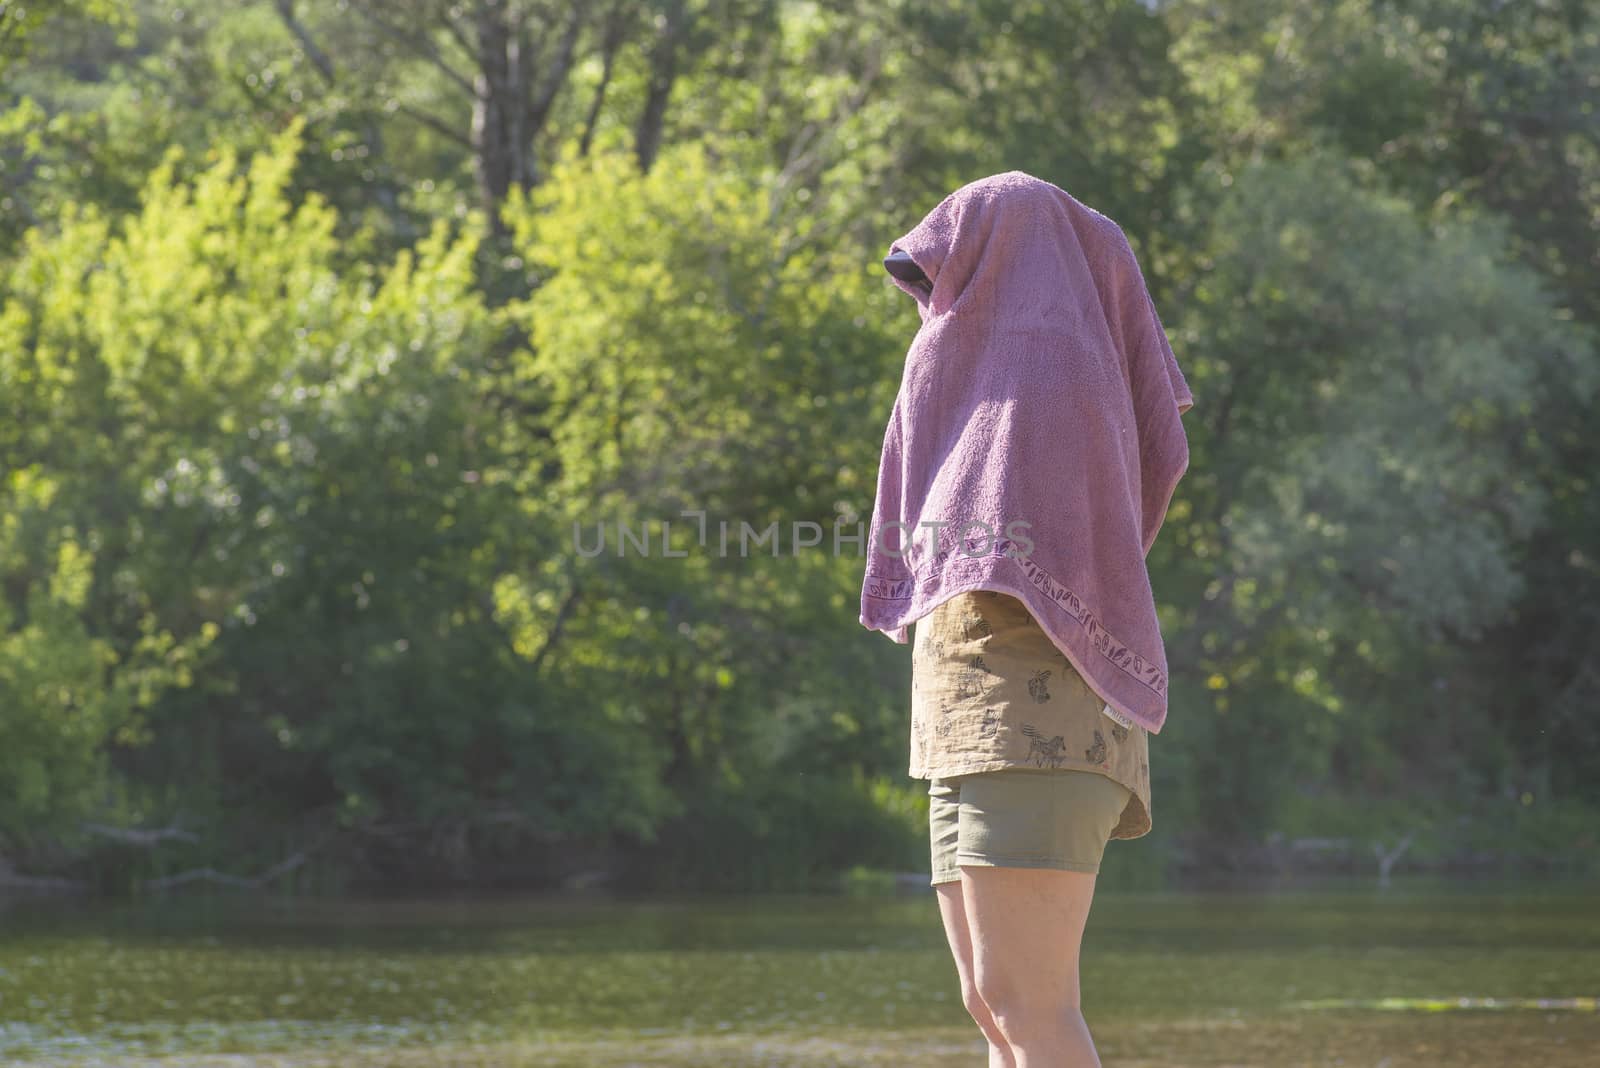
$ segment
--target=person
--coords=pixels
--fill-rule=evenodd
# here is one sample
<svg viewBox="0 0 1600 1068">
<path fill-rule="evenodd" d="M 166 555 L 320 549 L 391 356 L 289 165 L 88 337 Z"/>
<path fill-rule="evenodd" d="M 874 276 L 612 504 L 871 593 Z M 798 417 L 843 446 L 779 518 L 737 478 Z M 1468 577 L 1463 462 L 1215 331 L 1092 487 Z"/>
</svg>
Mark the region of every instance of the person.
<svg viewBox="0 0 1600 1068">
<path fill-rule="evenodd" d="M 921 323 L 884 436 L 860 622 L 904 644 L 913 623 L 910 776 L 928 779 L 931 877 L 966 1007 L 988 1041 L 990 1066 L 1073 1068 L 1100 1064 L 1081 1006 L 1078 954 L 1108 840 L 1139 838 L 1152 829 L 1148 739 L 1166 719 L 1167 667 L 1145 561 L 1189 457 L 1181 417 L 1194 403 L 1121 227 L 1049 182 L 1012 170 L 962 186 L 890 247 L 892 280 L 917 300 Z M 907 535 L 932 529 L 931 545 Z"/>
</svg>

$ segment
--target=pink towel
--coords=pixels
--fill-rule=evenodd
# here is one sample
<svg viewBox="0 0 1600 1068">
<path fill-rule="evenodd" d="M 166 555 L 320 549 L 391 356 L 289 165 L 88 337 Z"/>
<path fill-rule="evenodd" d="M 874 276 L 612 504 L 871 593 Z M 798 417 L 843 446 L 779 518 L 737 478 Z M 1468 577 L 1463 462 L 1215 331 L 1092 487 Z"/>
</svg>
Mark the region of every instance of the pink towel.
<svg viewBox="0 0 1600 1068">
<path fill-rule="evenodd" d="M 1077 671 L 1110 707 L 1157 734 L 1166 719 L 1168 684 L 1166 656 L 1145 561 L 1190 458 L 1181 414 L 1194 404 L 1122 228 L 1053 184 L 1016 170 L 979 179 L 953 192 L 891 248 L 907 252 L 934 284 L 927 302 L 912 286 L 893 281 L 917 299 L 922 324 L 912 342 L 883 444 L 861 604 L 860 623 L 904 645 L 910 624 L 959 592 L 985 588 L 1017 596 Z"/>
</svg>

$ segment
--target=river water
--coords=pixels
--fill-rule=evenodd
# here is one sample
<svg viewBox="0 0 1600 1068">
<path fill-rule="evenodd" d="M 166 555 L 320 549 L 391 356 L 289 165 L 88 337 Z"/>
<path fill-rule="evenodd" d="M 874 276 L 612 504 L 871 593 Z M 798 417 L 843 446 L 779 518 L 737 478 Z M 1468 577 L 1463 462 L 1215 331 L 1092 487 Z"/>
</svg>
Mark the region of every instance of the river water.
<svg viewBox="0 0 1600 1068">
<path fill-rule="evenodd" d="M 931 888 L 885 897 L 822 896 L 623 898 L 527 897 L 331 900 L 191 896 L 147 903 L 0 902 L 0 1065 L 139 1068 L 369 1066 L 373 1068 L 918 1065 L 983 1067 L 986 1047 L 964 1008 Z M 1406 882 L 1382 888 L 1360 885 L 1267 891 L 1096 893 L 1081 963 L 1084 1011 L 1104 1063 L 1131 1068 L 1210 1066 L 1600 1066 L 1600 887 L 1592 884 Z"/>
</svg>

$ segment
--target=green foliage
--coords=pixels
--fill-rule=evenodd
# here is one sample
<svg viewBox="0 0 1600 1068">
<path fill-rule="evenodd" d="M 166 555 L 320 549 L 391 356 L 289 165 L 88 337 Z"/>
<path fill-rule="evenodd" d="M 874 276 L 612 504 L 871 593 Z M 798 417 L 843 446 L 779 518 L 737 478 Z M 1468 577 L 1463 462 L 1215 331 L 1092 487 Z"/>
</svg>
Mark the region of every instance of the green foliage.
<svg viewBox="0 0 1600 1068">
<path fill-rule="evenodd" d="M 659 837 L 630 856 L 623 879 L 629 887 L 669 890 L 694 888 L 731 892 L 750 892 L 786 889 L 835 890 L 839 873 L 863 864 L 907 872 L 926 862 L 926 802 L 919 823 L 873 802 L 877 786 L 861 775 L 786 774 L 754 777 L 735 790 L 719 785 L 686 796 L 684 815 L 664 827 Z M 909 797 L 916 788 L 897 787 L 897 791 Z"/>
<path fill-rule="evenodd" d="M 517 388 L 548 403 L 549 440 L 536 450 L 538 525 L 553 535 L 541 579 L 518 579 L 501 588 L 525 649 L 540 648 L 539 605 L 545 618 L 566 589 L 584 590 L 565 632 L 557 676 L 642 718 L 671 757 L 669 775 L 698 779 L 722 763 L 729 775 L 758 777 L 765 766 L 812 767 L 816 750 L 773 748 L 789 709 L 828 720 L 860 698 L 882 651 L 840 635 L 855 620 L 858 544 L 833 555 L 835 524 L 853 536 L 876 457 L 868 413 L 887 407 L 894 383 L 882 369 L 888 346 L 861 309 L 887 304 L 884 284 L 855 255 L 773 222 L 771 190 L 758 175 L 715 167 L 706 151 L 689 146 L 667 151 L 646 177 L 617 153 L 563 161 L 532 198 L 512 197 L 507 220 L 539 284 L 532 297 L 509 308 L 531 336 L 531 351 L 516 369 Z M 820 527 L 823 545 L 799 550 L 794 523 Z M 619 524 L 652 538 L 648 552 L 620 544 Z M 741 543 L 741 522 L 759 534 L 777 522 L 776 536 L 763 544 Z M 595 546 L 606 531 L 605 552 L 583 558 L 575 545 Z M 817 743 L 857 745 L 828 728 Z M 874 731 L 867 744 L 882 753 L 892 735 Z M 671 532 L 673 558 L 665 556 L 663 529 Z"/>
<path fill-rule="evenodd" d="M 1179 707 L 1177 744 L 1197 756 L 1196 803 L 1208 810 L 1207 826 L 1258 828 L 1273 817 L 1271 800 L 1299 776 L 1355 778 L 1371 790 L 1405 792 L 1416 777 L 1445 782 L 1460 777 L 1459 755 L 1435 736 L 1449 724 L 1464 736 L 1473 728 L 1447 679 L 1462 668 L 1469 644 L 1506 613 L 1522 589 L 1516 547 L 1541 525 L 1548 492 L 1523 476 L 1539 429 L 1542 381 L 1559 380 L 1578 395 L 1593 395 L 1600 369 L 1591 338 L 1561 318 L 1535 273 L 1509 262 L 1504 225 L 1471 215 L 1426 225 L 1338 157 L 1318 151 L 1292 161 L 1255 163 L 1238 174 L 1213 208 L 1205 274 L 1194 281 L 1179 332 L 1221 341 L 1190 361 L 1192 387 L 1211 402 L 1193 425 L 1193 456 L 1179 526 L 1163 551 L 1169 603 L 1190 606 L 1175 655 L 1215 714 Z"/>
<path fill-rule="evenodd" d="M 4 74 L 27 54 L 42 29 L 47 27 L 81 33 L 88 28 L 108 28 L 125 34 L 134 22 L 129 0 L 0 0 L 0 74 Z"/>
<path fill-rule="evenodd" d="M 458 4 L 0 4 L 0 826 L 0 850 L 43 866 L 87 865 L 113 887 L 194 862 L 255 872 L 331 833 L 339 844 L 305 870 L 336 886 L 348 876 L 463 879 L 541 847 L 620 846 L 640 885 L 830 885 L 833 871 L 919 868 L 925 855 L 925 783 L 904 780 L 906 651 L 858 628 L 860 552 L 860 532 L 915 310 L 878 266 L 887 245 L 957 183 L 1016 167 L 1057 182 L 1128 229 L 1193 390 L 1190 468 L 1149 561 L 1173 670 L 1172 715 L 1153 745 L 1155 834 L 1110 859 L 1129 878 L 1197 843 L 1416 832 L 1415 860 L 1511 846 L 1583 855 L 1600 776 L 1600 505 L 1596 505 L 1600 158 L 1590 82 L 1600 39 L 1593 5 L 1291 0 L 935 4 L 686 3 L 670 27 L 625 4 L 568 39 L 543 11 L 496 7 L 482 36 Z M 93 848 L 84 822 L 162 825 L 175 819 L 200 840 L 143 853 Z M 488 176 L 506 151 L 528 166 L 502 197 Z M 506 95 L 513 68 L 539 76 Z"/>
<path fill-rule="evenodd" d="M 150 177 L 140 214 L 115 227 L 92 211 L 66 217 L 58 235 L 30 234 L 10 278 L 4 318 L 5 458 L 34 457 L 50 525 L 87 525 L 103 548 L 92 598 L 75 541 L 63 541 L 61 570 L 89 626 L 30 607 L 18 638 L 26 651 L 61 643 L 53 673 L 81 685 L 109 641 L 144 655 L 165 653 L 187 685 L 186 653 L 221 633 L 201 673 L 205 686 L 154 711 L 146 761 L 182 763 L 197 730 L 220 746 L 187 782 L 189 808 L 269 824 L 309 804 L 350 825 L 465 818 L 484 804 L 539 818 L 556 834 L 638 823 L 651 778 L 617 778 L 609 805 L 578 804 L 551 814 L 562 788 L 548 789 L 542 774 L 590 776 L 638 762 L 582 720 L 557 732 L 559 692 L 519 684 L 486 595 L 495 572 L 491 540 L 508 503 L 474 431 L 481 382 L 473 373 L 494 323 L 474 291 L 475 228 L 439 224 L 426 240 L 385 269 L 340 276 L 332 215 L 314 196 L 294 208 L 284 195 L 299 141 L 293 128 L 243 172 L 229 149 L 191 186 L 163 167 Z M 112 691 L 89 699 L 76 758 L 83 766 L 123 723 Z M 52 674 L 18 676 L 28 721 L 55 722 L 35 698 Z M 88 803 L 50 798 L 52 811 L 63 820 Z M 13 820 L 35 816 L 46 797 L 35 790 Z M 42 745 L 8 750 L 34 762 L 53 759 Z M 37 538 L 31 559 L 57 551 L 55 542 Z M 77 782 L 64 768 L 50 770 L 63 789 Z M 170 632 L 191 636 L 173 653 Z M 151 672 L 135 659 L 123 671 Z"/>
<path fill-rule="evenodd" d="M 148 735 L 142 714 L 169 688 L 189 686 L 196 657 L 218 633 L 214 624 L 180 643 L 148 613 L 139 620 L 138 633 L 124 652 L 90 630 L 82 619 L 94 575 L 94 559 L 82 536 L 70 526 L 53 526 L 52 504 L 58 487 L 35 468 L 14 469 L 0 495 L 0 582 L 9 594 L 0 600 L 0 779 L 8 784 L 6 803 L 0 806 L 0 841 L 28 845 L 55 834 L 77 842 L 77 819 L 102 807 L 108 748 L 120 744 L 137 744 Z"/>
</svg>

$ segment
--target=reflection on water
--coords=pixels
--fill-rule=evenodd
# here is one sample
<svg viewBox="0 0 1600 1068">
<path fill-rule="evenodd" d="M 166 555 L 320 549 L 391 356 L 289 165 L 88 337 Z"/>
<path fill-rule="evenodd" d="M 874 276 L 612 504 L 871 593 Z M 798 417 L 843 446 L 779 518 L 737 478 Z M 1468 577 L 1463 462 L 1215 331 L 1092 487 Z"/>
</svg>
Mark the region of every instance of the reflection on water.
<svg viewBox="0 0 1600 1068">
<path fill-rule="evenodd" d="M 0 905 L 0 1063 L 47 1065 L 416 1065 L 976 1065 L 985 1047 L 964 1009 L 931 889 L 895 899 L 829 897 L 319 901 L 238 897 L 186 898 L 152 904 Z M 1081 968 L 1084 1008 L 1105 1062 L 1122 1065 L 1277 1064 L 1586 1064 L 1583 1053 L 1600 1047 L 1600 917 L 1595 886 L 1401 883 L 1384 891 L 1362 888 L 1262 892 L 1120 893 L 1103 885 L 1093 905 Z"/>
</svg>

